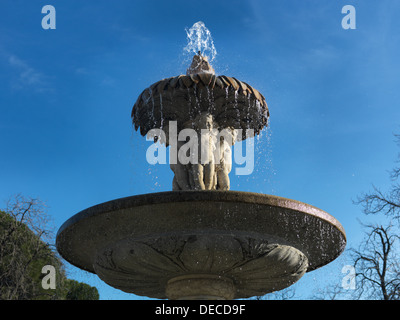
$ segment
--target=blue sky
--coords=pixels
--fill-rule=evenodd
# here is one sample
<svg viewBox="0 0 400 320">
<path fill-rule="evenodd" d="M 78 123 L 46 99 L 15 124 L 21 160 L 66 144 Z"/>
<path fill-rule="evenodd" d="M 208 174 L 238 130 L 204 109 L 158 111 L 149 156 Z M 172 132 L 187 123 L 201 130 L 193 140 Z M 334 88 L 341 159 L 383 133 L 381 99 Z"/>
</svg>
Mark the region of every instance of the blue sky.
<svg viewBox="0 0 400 320">
<path fill-rule="evenodd" d="M 200 2 L 180 1 L 39 1 L 3 0 L 0 5 L 2 15 L 0 25 L 0 202 L 17 193 L 39 198 L 46 202 L 56 229 L 72 215 L 92 205 L 125 196 L 171 190 L 172 173 L 166 165 L 152 166 L 146 163 L 145 152 L 149 143 L 131 128 L 130 111 L 141 91 L 158 80 L 184 73 L 191 58 L 183 50 L 187 43 L 185 29 L 202 20 L 211 32 L 218 55 L 213 63 L 216 73 L 235 77 L 252 85 L 266 97 L 271 116 L 271 126 L 256 143 L 256 168 L 251 176 L 231 176 L 231 189 L 278 195 L 312 204 L 330 213 L 340 221 L 346 230 L 349 246 L 357 244 L 363 236 L 358 219 L 367 219 L 351 201 L 374 184 L 385 190 L 391 184 L 387 172 L 393 167 L 398 151 L 392 134 L 400 132 L 400 63 L 398 58 L 400 50 L 400 3 L 389 0 L 336 0 L 204 1 Z M 340 279 L 344 258 L 340 258 L 329 266 L 306 275 L 297 284 L 299 292 L 308 291 L 318 285 L 318 279 L 330 276 Z M 109 287 L 93 276 L 68 265 L 69 275 L 98 287 L 102 299 L 120 299 L 133 298 Z M 45 30 L 41 28 L 42 6 L 52 4 L 56 10 L 56 30 Z M 342 28 L 342 7 L 348 3 L 356 8 L 357 28 L 349 31 Z M 367 217 L 374 222 L 382 218 L 378 217 Z"/>
</svg>

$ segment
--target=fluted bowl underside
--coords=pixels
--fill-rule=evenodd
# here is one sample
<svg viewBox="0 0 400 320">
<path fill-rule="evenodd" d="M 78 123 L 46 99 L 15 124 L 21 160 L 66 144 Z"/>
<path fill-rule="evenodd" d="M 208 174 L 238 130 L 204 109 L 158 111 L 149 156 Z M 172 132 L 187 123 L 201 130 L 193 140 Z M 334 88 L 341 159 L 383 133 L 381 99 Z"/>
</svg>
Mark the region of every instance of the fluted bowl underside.
<svg viewBox="0 0 400 320">
<path fill-rule="evenodd" d="M 343 228 L 337 220 L 324 211 L 304 203 L 271 195 L 233 191 L 175 191 L 140 195 L 118 199 L 94 206 L 78 213 L 63 224 L 57 233 L 57 249 L 64 258 L 75 266 L 97 274 L 107 283 L 124 291 L 156 298 L 174 298 L 179 290 L 171 285 L 172 279 L 184 277 L 195 283 L 203 283 L 205 277 L 220 277 L 232 283 L 232 291 L 227 296 L 231 298 L 244 298 L 282 289 L 299 280 L 304 273 L 320 267 L 332 261 L 344 250 L 346 239 Z"/>
<path fill-rule="evenodd" d="M 230 127 L 243 130 L 241 139 L 247 139 L 246 129 L 254 129 L 254 135 L 259 134 L 262 129 L 268 125 L 269 111 L 264 96 L 256 89 L 244 82 L 232 77 L 220 76 L 209 73 L 199 73 L 201 74 L 182 75 L 161 80 L 155 83 L 141 93 L 132 109 L 132 120 L 136 130 L 140 129 L 140 133 L 144 136 L 153 128 L 161 129 L 170 121 L 177 121 L 178 132 L 186 127 L 203 111 L 213 115 L 214 119 L 221 129 Z"/>
</svg>

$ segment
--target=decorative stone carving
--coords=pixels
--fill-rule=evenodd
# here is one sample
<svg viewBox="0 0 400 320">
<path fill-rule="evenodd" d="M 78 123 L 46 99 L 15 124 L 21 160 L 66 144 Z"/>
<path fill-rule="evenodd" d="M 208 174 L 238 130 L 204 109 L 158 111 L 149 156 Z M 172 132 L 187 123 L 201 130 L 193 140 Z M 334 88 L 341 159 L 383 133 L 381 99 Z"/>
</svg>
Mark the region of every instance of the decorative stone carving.
<svg viewBox="0 0 400 320">
<path fill-rule="evenodd" d="M 176 122 L 178 132 L 185 129 L 194 129 L 197 133 L 199 144 L 199 153 L 210 153 L 202 164 L 198 158 L 194 163 L 184 164 L 178 160 L 177 164 L 170 164 L 174 173 L 173 190 L 213 190 L 217 189 L 230 190 L 229 175 L 232 162 L 229 158 L 231 153 L 230 148 L 236 140 L 244 139 L 259 133 L 268 123 L 269 112 L 265 99 L 258 91 L 247 84 L 234 78 L 223 76 L 216 76 L 214 70 L 206 58 L 199 54 L 195 55 L 186 75 L 165 79 L 153 84 L 140 95 L 132 110 L 132 120 L 136 130 L 140 129 L 141 134 L 145 135 L 152 129 L 163 129 L 167 136 L 170 121 Z M 222 140 L 216 139 L 217 133 L 226 130 L 230 131 L 234 141 L 228 144 Z M 220 150 L 219 145 L 220 143 L 223 151 L 216 157 L 210 155 L 216 150 Z M 179 150 L 185 143 L 179 142 Z M 169 145 L 169 138 L 167 137 L 165 145 Z M 241 130 L 240 135 L 234 130 Z"/>
<path fill-rule="evenodd" d="M 308 260 L 305 255 L 293 247 L 269 242 L 265 239 L 229 234 L 197 234 L 179 235 L 168 235 L 138 239 L 127 238 L 119 241 L 99 251 L 94 266 L 95 271 L 103 281 L 124 291 L 153 296 L 155 292 L 159 292 L 156 298 L 198 297 L 202 294 L 207 296 L 222 297 L 229 299 L 250 297 L 256 295 L 263 295 L 269 292 L 279 290 L 292 284 L 302 277 L 308 266 Z M 209 284 L 214 283 L 215 287 Z"/>
<path fill-rule="evenodd" d="M 177 144 L 178 162 L 170 164 L 170 168 L 174 172 L 173 187 L 173 191 L 182 190 L 229 190 L 230 186 L 229 178 L 229 174 L 232 168 L 232 155 L 231 146 L 236 142 L 237 136 L 237 130 L 230 128 L 224 129 L 221 133 L 218 129 L 218 124 L 214 121 L 213 116 L 205 112 L 196 117 L 189 127 L 189 129 L 193 128 L 196 132 L 196 142 L 188 149 L 186 141 L 180 141 L 174 142 Z M 166 125 L 165 138 L 169 145 L 168 127 Z M 182 153 L 189 162 L 189 163 L 182 161 Z M 191 148 L 196 148 L 196 153 L 190 154 L 194 150 Z"/>
<path fill-rule="evenodd" d="M 198 54 L 194 56 L 192 62 L 190 66 L 187 70 L 186 75 L 190 76 L 191 75 L 206 73 L 213 74 L 215 75 L 215 71 L 210 64 L 207 57 L 202 55 L 199 51 Z"/>
<path fill-rule="evenodd" d="M 155 298 L 215 298 L 228 299 L 254 296 L 282 289 L 297 281 L 304 273 L 318 268 L 332 261 L 344 250 L 346 239 L 343 228 L 337 220 L 322 210 L 301 202 L 269 195 L 235 191 L 172 191 L 159 193 L 139 195 L 106 202 L 84 210 L 67 220 L 57 233 L 57 249 L 68 262 L 90 272 L 96 273 L 107 283 L 124 291 Z M 190 290 L 194 282 L 197 289 Z M 213 279 L 218 283 L 209 286 Z M 216 288 L 213 292 L 204 287 Z"/>
<path fill-rule="evenodd" d="M 273 196 L 247 192 L 229 191 L 229 173 L 232 167 L 231 156 L 231 147 L 236 140 L 246 139 L 249 134 L 257 134 L 268 125 L 269 112 L 265 99 L 258 91 L 247 84 L 234 78 L 216 75 L 205 57 L 197 54 L 186 74 L 162 80 L 142 92 L 132 110 L 132 120 L 136 130 L 145 135 L 152 129 L 166 129 L 172 121 L 176 121 L 178 132 L 184 129 L 194 129 L 196 138 L 200 143 L 200 153 L 206 153 L 199 163 L 179 161 L 171 165 L 174 175 L 172 192 L 139 195 L 109 201 L 84 210 L 67 220 L 60 228 L 57 235 L 57 249 L 64 258 L 75 266 L 94 273 L 113 287 L 139 295 L 164 299 L 235 299 L 262 295 L 285 288 L 299 280 L 303 275 L 332 261 L 342 253 L 347 242 L 344 230 L 337 220 L 322 210 L 298 201 Z M 186 152 L 185 144 L 182 140 L 177 145 L 178 151 Z M 215 130 L 228 133 L 223 139 L 215 134 Z M 164 143 L 170 144 L 172 139 L 166 134 Z M 188 155 L 194 160 L 199 160 L 199 154 Z M 255 130 L 248 134 L 245 129 Z"/>
</svg>

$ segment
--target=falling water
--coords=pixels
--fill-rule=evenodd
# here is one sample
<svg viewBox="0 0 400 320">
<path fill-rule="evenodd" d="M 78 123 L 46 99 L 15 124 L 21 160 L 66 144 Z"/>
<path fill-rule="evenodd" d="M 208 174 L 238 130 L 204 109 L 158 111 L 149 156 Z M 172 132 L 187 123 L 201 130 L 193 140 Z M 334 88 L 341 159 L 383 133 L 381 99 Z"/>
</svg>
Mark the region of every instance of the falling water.
<svg viewBox="0 0 400 320">
<path fill-rule="evenodd" d="M 155 122 L 154 113 L 155 106 L 153 93 L 151 88 L 149 88 L 150 96 L 151 96 L 152 106 L 151 116 L 152 122 L 153 123 Z"/>
<path fill-rule="evenodd" d="M 214 95 L 214 91 L 212 89 L 211 91 L 209 87 L 206 87 L 208 100 L 208 106 L 209 104 L 208 111 L 213 115 L 216 110 Z"/>
<path fill-rule="evenodd" d="M 160 129 L 163 129 L 163 124 L 164 120 L 163 111 L 162 96 L 161 92 L 160 95 L 160 119 L 161 117 L 160 122 Z"/>
<path fill-rule="evenodd" d="M 194 86 L 193 88 L 194 92 L 195 102 L 195 109 L 197 109 L 198 110 L 194 110 L 199 114 L 197 115 L 201 115 L 201 103 L 200 105 L 201 97 L 201 92 L 200 90 L 199 95 L 197 91 L 197 86 Z"/>
<path fill-rule="evenodd" d="M 217 54 L 210 31 L 206 28 L 204 22 L 200 21 L 194 24 L 190 29 L 185 29 L 187 35 L 188 43 L 184 50 L 189 53 L 193 54 L 197 54 L 199 51 L 203 56 L 207 56 L 210 62 L 214 60 Z"/>
<path fill-rule="evenodd" d="M 274 182 L 275 171 L 272 162 L 272 147 L 271 130 L 268 125 L 267 128 L 263 130 L 257 135 L 248 139 L 252 139 L 255 146 L 255 170 L 259 173 L 243 177 L 250 183 L 249 179 L 257 179 L 252 181 L 261 189 L 267 187 L 271 189 L 275 189 Z M 189 59 L 200 52 L 203 56 L 207 56 L 209 63 L 216 59 L 217 53 L 211 33 L 202 21 L 198 21 L 191 27 L 185 29 L 187 37 L 187 44 L 182 51 L 188 55 Z M 243 129 L 252 129 L 249 122 L 251 109 L 256 109 L 261 114 L 263 111 L 261 103 L 257 100 L 252 100 L 250 94 L 247 95 L 243 110 L 239 109 L 239 94 L 238 90 L 230 90 L 225 86 L 225 98 L 227 103 L 225 103 L 225 112 L 228 113 L 228 108 L 235 113 L 238 121 L 244 118 L 247 123 L 243 123 Z M 207 91 L 198 90 L 197 86 L 193 86 L 194 94 L 193 96 L 188 89 L 188 113 L 193 126 L 194 119 L 196 115 L 201 113 L 201 107 L 200 103 L 204 98 L 208 103 L 208 110 L 211 114 L 215 110 L 213 91 L 207 88 Z M 263 181 L 255 181 L 261 177 L 263 177 Z M 267 154 L 264 153 L 267 148 Z"/>
<path fill-rule="evenodd" d="M 238 90 L 239 89 L 235 90 L 234 95 L 234 109 L 236 110 L 237 120 L 240 121 L 241 117 L 240 111 L 238 107 Z"/>
<path fill-rule="evenodd" d="M 247 95 L 247 113 L 246 117 L 247 125 L 247 129 L 250 129 L 249 118 L 250 120 L 250 114 L 251 102 L 250 98 L 251 100 L 251 95 L 249 92 Z"/>
<path fill-rule="evenodd" d="M 188 108 L 189 118 L 193 129 L 194 125 L 194 118 L 193 113 L 192 100 L 192 96 L 189 88 L 187 88 L 187 94 L 188 100 L 187 98 L 188 104 Z"/>
</svg>

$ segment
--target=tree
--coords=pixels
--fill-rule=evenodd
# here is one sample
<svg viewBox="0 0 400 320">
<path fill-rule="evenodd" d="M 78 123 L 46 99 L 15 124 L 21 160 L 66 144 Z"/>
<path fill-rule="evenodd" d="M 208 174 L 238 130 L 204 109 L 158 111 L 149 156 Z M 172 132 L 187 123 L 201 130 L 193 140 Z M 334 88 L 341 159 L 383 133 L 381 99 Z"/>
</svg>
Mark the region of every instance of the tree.
<svg viewBox="0 0 400 320">
<path fill-rule="evenodd" d="M 392 232 L 392 226 L 385 227 L 381 225 L 377 226 L 373 225 L 367 225 L 366 237 L 359 250 L 353 250 L 354 266 L 356 273 L 356 289 L 355 293 L 360 298 L 387 300 L 400 300 L 400 263 L 398 258 L 399 240 L 399 236 Z"/>
<path fill-rule="evenodd" d="M 277 291 L 265 294 L 266 295 L 260 296 L 256 296 L 250 299 L 253 300 L 295 300 L 295 289 L 292 287 L 287 287 L 287 288 Z"/>
<path fill-rule="evenodd" d="M 392 232 L 392 225 L 386 226 L 370 225 L 366 226 L 369 231 L 365 240 L 363 246 L 360 250 L 353 250 L 355 261 L 355 266 L 359 269 L 356 274 L 361 281 L 361 290 L 357 290 L 361 294 L 366 294 L 371 297 L 379 297 L 385 300 L 399 300 L 400 291 L 400 266 L 398 260 L 399 248 L 398 244 L 399 236 Z M 373 192 L 362 194 L 355 203 L 363 206 L 364 213 L 368 215 L 381 213 L 400 222 L 400 185 L 398 181 L 400 176 L 400 165 L 397 165 L 390 173 L 390 177 L 392 181 L 389 191 L 385 193 L 373 185 Z M 396 142 L 400 148 L 400 135 L 395 135 Z M 400 164 L 400 152 L 396 163 Z M 371 289 L 375 290 L 372 293 Z"/>
<path fill-rule="evenodd" d="M 354 299 L 365 299 L 400 300 L 400 287 L 399 236 L 394 232 L 392 224 L 386 225 L 371 225 L 363 225 L 366 228 L 364 240 L 358 249 L 349 249 L 355 272 L 356 286 L 350 297 Z M 397 165 L 390 173 L 390 177 L 392 181 L 391 187 L 387 193 L 382 192 L 379 188 L 373 186 L 373 192 L 362 194 L 354 203 L 363 206 L 363 211 L 366 215 L 377 214 L 383 214 L 400 222 L 400 185 L 398 181 L 400 177 L 400 165 Z M 341 284 L 338 283 L 322 290 L 318 296 L 313 297 L 317 299 L 337 299 L 343 297 L 348 297 L 351 290 L 345 290 Z M 397 144 L 400 146 L 400 135 L 395 135 Z M 396 163 L 400 164 L 400 153 Z"/>
<path fill-rule="evenodd" d="M 99 298 L 99 294 L 96 288 L 90 286 L 84 283 L 81 283 L 77 281 L 73 280 L 67 280 L 67 286 L 68 290 L 66 294 L 66 299 L 69 300 L 98 300 Z"/>
<path fill-rule="evenodd" d="M 338 282 L 334 283 L 330 283 L 326 286 L 322 288 L 317 289 L 315 293 L 312 294 L 310 299 L 315 300 L 338 300 L 347 299 L 349 298 L 346 291 L 343 287 L 342 283 Z"/>
<path fill-rule="evenodd" d="M 399 165 L 394 168 L 390 173 L 390 177 L 393 182 L 390 189 L 387 193 L 382 192 L 379 188 L 373 186 L 373 192 L 362 194 L 355 203 L 363 205 L 363 210 L 365 214 L 373 214 L 382 213 L 388 216 L 390 216 L 400 221 L 400 185 L 398 181 L 400 174 L 400 152 L 397 161 L 396 161 Z M 400 135 L 395 135 L 397 144 L 398 144 L 400 148 Z"/>
<path fill-rule="evenodd" d="M 92 299 L 98 298 L 95 294 L 96 288 L 87 289 L 88 285 L 76 283 L 72 287 L 66 277 L 63 265 L 50 242 L 52 234 L 46 227 L 48 220 L 45 210 L 45 204 L 37 199 L 23 197 L 21 194 L 9 200 L 4 211 L 0 211 L 0 299 L 9 300 L 58 299 L 66 299 L 73 297 Z M 43 266 L 52 266 L 54 270 L 55 288 L 50 290 L 43 287 L 42 281 L 46 274 L 42 273 Z M 92 292 L 91 295 L 82 295 L 78 292 L 85 291 Z"/>
<path fill-rule="evenodd" d="M 28 199 L 19 195 L 8 201 L 5 211 L 0 213 L 0 295 L 1 299 L 30 299 L 45 298 L 50 293 L 42 291 L 35 280 L 40 278 L 42 265 L 57 265 L 58 263 L 53 252 L 44 240 L 49 234 L 43 227 L 46 217 L 44 213 L 44 205 L 39 201 L 35 199 Z M 57 295 L 60 293 L 56 290 L 51 295 Z"/>
</svg>

